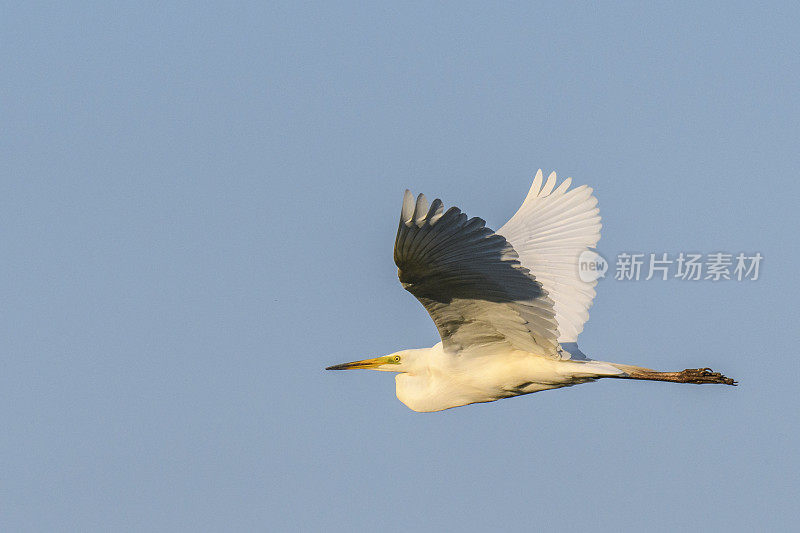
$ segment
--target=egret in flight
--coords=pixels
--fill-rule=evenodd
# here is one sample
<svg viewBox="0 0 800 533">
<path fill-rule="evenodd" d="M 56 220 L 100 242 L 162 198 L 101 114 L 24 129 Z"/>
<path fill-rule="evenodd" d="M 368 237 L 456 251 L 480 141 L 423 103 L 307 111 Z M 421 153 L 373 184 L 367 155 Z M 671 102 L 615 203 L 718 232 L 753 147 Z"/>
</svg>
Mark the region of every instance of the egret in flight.
<svg viewBox="0 0 800 533">
<path fill-rule="evenodd" d="M 433 319 L 442 340 L 431 348 L 407 349 L 379 357 L 331 366 L 327 370 L 366 369 L 395 372 L 397 398 L 414 411 L 431 412 L 610 378 L 736 385 L 735 381 L 707 368 L 663 372 L 637 366 L 592 360 L 579 351 L 576 342 L 586 320 L 595 292 L 596 280 L 584 281 L 578 273 L 578 256 L 598 244 L 601 226 L 599 212 L 592 189 L 584 185 L 570 190 L 570 177 L 556 187 L 556 173 L 551 173 L 545 182 L 540 169 L 524 202 L 514 216 L 496 232 L 486 227 L 483 219 L 467 217 L 457 206 L 446 210 L 438 198 L 429 205 L 422 193 L 416 199 L 406 189 L 393 253 L 401 285 L 418 299 Z"/>
</svg>

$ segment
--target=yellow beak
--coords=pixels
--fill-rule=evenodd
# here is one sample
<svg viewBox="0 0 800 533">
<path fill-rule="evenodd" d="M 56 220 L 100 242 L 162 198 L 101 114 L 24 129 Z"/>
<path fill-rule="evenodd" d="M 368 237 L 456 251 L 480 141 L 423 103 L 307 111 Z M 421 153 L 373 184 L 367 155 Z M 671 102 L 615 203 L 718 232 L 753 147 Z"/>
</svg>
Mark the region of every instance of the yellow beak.
<svg viewBox="0 0 800 533">
<path fill-rule="evenodd" d="M 386 356 L 375 358 L 339 364 L 327 367 L 326 370 L 338 370 L 361 369 L 371 369 L 388 363 Z"/>
</svg>

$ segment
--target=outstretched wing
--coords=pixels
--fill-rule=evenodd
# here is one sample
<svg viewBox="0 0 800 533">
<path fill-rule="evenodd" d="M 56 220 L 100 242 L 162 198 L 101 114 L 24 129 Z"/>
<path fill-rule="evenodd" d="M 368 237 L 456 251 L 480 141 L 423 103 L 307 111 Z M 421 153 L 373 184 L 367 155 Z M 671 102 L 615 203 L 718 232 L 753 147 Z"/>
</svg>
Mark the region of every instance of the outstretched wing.
<svg viewBox="0 0 800 533">
<path fill-rule="evenodd" d="M 404 197 L 400 222 L 395 244 L 394 258 L 402 285 L 422 303 L 432 318 L 440 334 L 445 349 L 458 351 L 485 347 L 499 344 L 544 356 L 560 358 L 557 340 L 557 327 L 552 303 L 542 286 L 520 262 L 517 253 L 508 241 L 485 226 L 485 221 L 479 218 L 469 218 L 455 206 L 444 212 L 442 201 L 436 199 L 430 207 L 422 194 L 415 200 L 408 189 Z"/>
<path fill-rule="evenodd" d="M 596 199 L 592 194 L 592 189 L 584 185 L 568 191 L 572 179 L 567 178 L 556 189 L 556 173 L 551 173 L 544 185 L 540 169 L 524 202 L 517 212 L 497 233 L 504 236 L 517 252 L 522 264 L 532 272 L 554 302 L 555 317 L 558 325 L 558 341 L 562 343 L 574 343 L 588 318 L 588 310 L 595 295 L 594 287 L 598 281 L 582 281 L 578 273 L 578 259 L 581 253 L 595 247 L 600 237 L 601 223 Z"/>
</svg>

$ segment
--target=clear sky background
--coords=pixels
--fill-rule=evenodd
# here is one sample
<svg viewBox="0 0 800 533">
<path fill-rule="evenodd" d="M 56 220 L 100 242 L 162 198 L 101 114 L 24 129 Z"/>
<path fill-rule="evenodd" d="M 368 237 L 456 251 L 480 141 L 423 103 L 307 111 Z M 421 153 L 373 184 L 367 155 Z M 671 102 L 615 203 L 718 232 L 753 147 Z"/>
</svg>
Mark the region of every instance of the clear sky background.
<svg viewBox="0 0 800 533">
<path fill-rule="evenodd" d="M 158 4 L 4 5 L 1 25 L 0 232 L 0 524 L 4 530 L 321 530 L 504 529 L 603 530 L 790 530 L 800 520 L 798 250 L 800 64 L 797 5 L 732 3 L 596 4 L 338 3 Z M 600 252 L 760 252 L 764 257 L 758 282 L 602 281 L 580 346 L 596 358 L 671 370 L 708 365 L 741 381 L 738 388 L 611 380 L 432 414 L 414 414 L 396 399 L 391 373 L 323 371 L 326 365 L 437 343 L 436 329 L 420 305 L 397 282 L 392 249 L 404 187 L 438 197 L 497 228 L 515 211 L 539 167 L 595 187 L 604 223 Z"/>
</svg>

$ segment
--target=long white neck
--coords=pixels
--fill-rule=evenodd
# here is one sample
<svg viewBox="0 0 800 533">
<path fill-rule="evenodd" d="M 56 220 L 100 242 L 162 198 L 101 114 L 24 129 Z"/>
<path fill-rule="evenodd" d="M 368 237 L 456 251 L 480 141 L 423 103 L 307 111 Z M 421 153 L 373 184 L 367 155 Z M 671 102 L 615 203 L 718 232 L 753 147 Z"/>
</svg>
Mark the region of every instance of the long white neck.
<svg viewBox="0 0 800 533">
<path fill-rule="evenodd" d="M 405 350 L 398 352 L 404 360 L 400 373 L 396 375 L 396 393 L 399 400 L 414 411 L 423 412 L 436 411 L 457 405 L 442 404 L 442 387 L 446 385 L 448 380 L 444 377 L 442 364 L 447 365 L 448 358 L 443 357 L 441 343 L 429 348 Z"/>
</svg>

